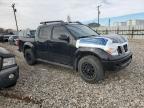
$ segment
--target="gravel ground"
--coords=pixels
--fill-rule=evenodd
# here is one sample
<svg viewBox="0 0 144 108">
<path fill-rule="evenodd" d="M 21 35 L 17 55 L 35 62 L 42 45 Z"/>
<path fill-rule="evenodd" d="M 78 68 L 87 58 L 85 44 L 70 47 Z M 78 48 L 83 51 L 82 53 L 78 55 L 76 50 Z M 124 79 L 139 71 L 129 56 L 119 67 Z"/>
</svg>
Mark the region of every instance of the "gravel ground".
<svg viewBox="0 0 144 108">
<path fill-rule="evenodd" d="M 0 90 L 0 108 L 16 108 L 14 107 L 23 108 L 37 108 L 62 107 L 66 108 L 81 107 L 94 108 L 99 107 L 106 108 L 129 107 L 131 108 L 144 107 L 144 56 L 143 58 L 144 52 L 144 43 L 138 40 L 130 41 L 130 48 L 133 53 L 133 60 L 131 64 L 126 68 L 117 72 L 106 72 L 106 76 L 105 80 L 97 84 L 88 84 L 83 81 L 77 72 L 62 67 L 50 65 L 50 64 L 39 63 L 34 66 L 27 65 L 23 57 L 22 53 L 18 52 L 16 46 L 11 46 L 6 43 L 0 43 L 0 46 L 4 47 L 9 50 L 16 55 L 17 62 L 20 68 L 20 77 L 16 86 L 8 89 Z"/>
</svg>

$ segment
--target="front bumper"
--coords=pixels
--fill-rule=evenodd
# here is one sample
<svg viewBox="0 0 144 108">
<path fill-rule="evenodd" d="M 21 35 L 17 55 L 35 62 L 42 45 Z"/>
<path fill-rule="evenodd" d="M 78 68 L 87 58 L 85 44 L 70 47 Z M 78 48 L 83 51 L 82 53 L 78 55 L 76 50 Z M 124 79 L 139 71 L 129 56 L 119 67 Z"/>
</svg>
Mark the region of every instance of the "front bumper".
<svg viewBox="0 0 144 108">
<path fill-rule="evenodd" d="M 19 77 L 19 67 L 17 66 L 13 66 L 15 67 L 8 68 L 0 71 L 0 88 L 3 88 L 8 87 L 15 84 L 17 81 Z M 13 77 L 10 78 L 11 74 Z"/>
<path fill-rule="evenodd" d="M 123 68 L 127 66 L 131 63 L 132 59 L 132 53 L 130 52 L 124 55 L 118 56 L 113 57 L 115 56 L 111 56 L 108 60 L 102 60 L 102 64 L 103 64 L 105 70 L 118 70 Z"/>
</svg>

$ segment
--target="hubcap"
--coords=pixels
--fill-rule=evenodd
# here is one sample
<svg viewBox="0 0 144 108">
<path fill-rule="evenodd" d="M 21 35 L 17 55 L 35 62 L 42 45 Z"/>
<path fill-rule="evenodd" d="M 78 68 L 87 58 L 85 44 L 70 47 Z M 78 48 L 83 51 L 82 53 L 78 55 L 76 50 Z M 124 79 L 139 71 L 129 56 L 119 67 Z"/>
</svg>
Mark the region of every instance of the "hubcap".
<svg viewBox="0 0 144 108">
<path fill-rule="evenodd" d="M 93 65 L 89 63 L 85 62 L 84 64 L 83 62 L 81 69 L 83 73 L 86 77 L 90 79 L 91 78 L 94 76 L 95 71 Z"/>
</svg>

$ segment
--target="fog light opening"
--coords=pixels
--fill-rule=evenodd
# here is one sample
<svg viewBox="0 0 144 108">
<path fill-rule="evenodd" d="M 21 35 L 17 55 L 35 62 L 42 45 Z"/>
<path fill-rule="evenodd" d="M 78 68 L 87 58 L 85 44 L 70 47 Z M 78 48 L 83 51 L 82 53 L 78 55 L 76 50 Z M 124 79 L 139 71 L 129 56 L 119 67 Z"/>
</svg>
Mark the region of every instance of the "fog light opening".
<svg viewBox="0 0 144 108">
<path fill-rule="evenodd" d="M 16 76 L 14 74 L 10 74 L 9 77 L 9 79 L 12 79 Z"/>
</svg>

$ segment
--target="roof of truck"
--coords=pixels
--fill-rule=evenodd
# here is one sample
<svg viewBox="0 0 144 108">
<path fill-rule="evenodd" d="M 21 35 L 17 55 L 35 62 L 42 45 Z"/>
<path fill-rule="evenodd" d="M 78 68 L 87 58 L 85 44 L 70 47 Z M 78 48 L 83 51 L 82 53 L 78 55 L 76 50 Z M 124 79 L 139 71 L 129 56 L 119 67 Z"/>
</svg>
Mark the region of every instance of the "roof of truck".
<svg viewBox="0 0 144 108">
<path fill-rule="evenodd" d="M 55 25 L 59 24 L 63 25 L 72 24 L 79 24 L 84 25 L 82 23 L 77 21 L 75 22 L 66 22 L 59 20 L 57 21 L 47 21 L 39 23 L 43 25 L 41 26 L 48 25 Z"/>
</svg>

